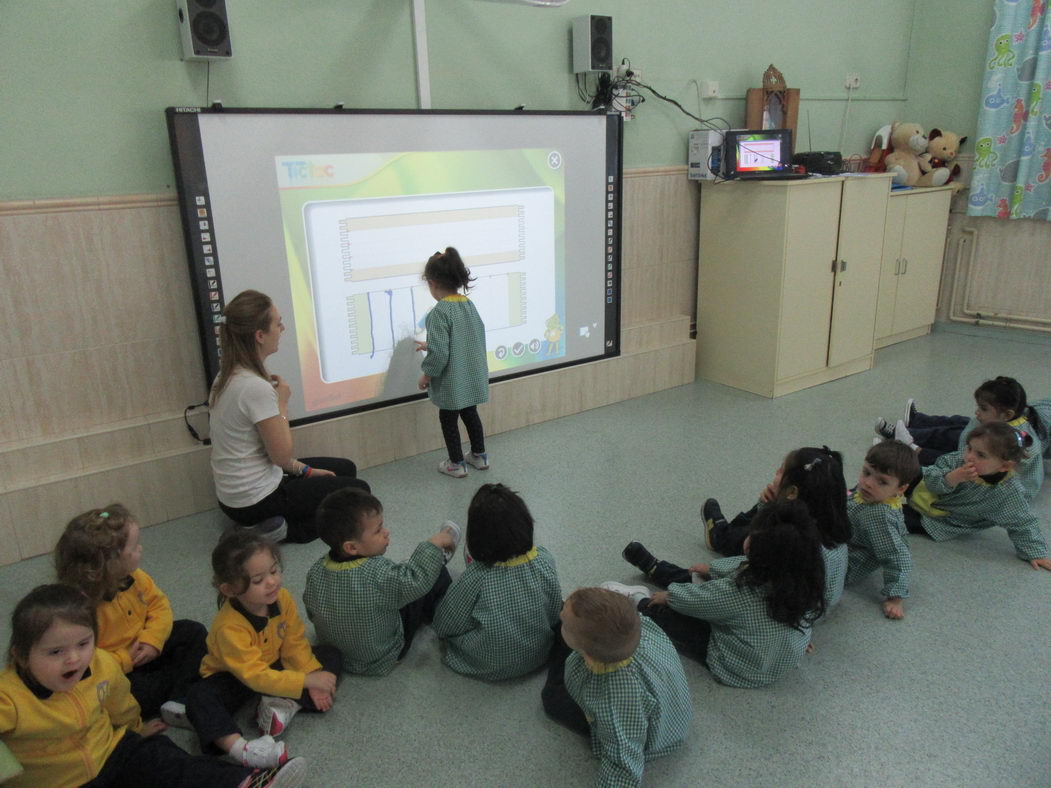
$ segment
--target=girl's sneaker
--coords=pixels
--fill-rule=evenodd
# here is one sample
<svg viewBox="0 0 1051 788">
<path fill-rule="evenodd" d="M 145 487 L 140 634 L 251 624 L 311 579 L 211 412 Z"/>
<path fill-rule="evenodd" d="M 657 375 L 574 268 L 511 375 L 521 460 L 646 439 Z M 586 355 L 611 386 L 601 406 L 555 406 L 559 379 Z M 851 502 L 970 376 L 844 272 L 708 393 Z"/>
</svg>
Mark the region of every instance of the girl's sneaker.
<svg viewBox="0 0 1051 788">
<path fill-rule="evenodd" d="M 307 769 L 307 760 L 301 757 L 296 757 L 275 768 L 257 769 L 237 788 L 299 788 L 305 780 Z"/>
<path fill-rule="evenodd" d="M 916 414 L 917 410 L 915 406 L 915 400 L 912 398 L 907 398 L 904 408 L 902 421 L 905 427 L 910 426 L 911 420 Z"/>
<path fill-rule="evenodd" d="M 896 424 L 894 430 L 894 439 L 903 443 L 911 447 L 916 448 L 913 437 L 902 420 L 899 420 Z"/>
<path fill-rule="evenodd" d="M 275 769 L 288 762 L 287 745 L 283 742 L 279 742 L 269 735 L 265 735 L 259 738 L 247 742 L 240 760 L 242 765 L 250 768 L 263 769 Z"/>
<path fill-rule="evenodd" d="M 478 470 L 487 470 L 490 466 L 487 453 L 476 454 L 473 452 L 469 452 L 465 457 L 466 462 Z"/>
<path fill-rule="evenodd" d="M 262 734 L 275 737 L 284 732 L 292 718 L 302 707 L 298 702 L 289 698 L 262 695 L 257 706 L 256 721 L 259 729 Z"/>
<path fill-rule="evenodd" d="M 439 464 L 438 468 L 439 472 L 456 478 L 463 478 L 467 476 L 466 464 L 463 462 L 456 463 L 449 460 L 442 460 Z"/>
</svg>

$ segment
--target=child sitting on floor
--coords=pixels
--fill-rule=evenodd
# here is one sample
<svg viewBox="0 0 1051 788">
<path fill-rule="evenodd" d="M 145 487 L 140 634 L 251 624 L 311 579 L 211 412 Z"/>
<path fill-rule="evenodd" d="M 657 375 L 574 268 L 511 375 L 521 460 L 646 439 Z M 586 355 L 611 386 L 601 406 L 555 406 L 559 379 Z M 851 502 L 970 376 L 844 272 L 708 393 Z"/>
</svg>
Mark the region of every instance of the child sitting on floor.
<svg viewBox="0 0 1051 788">
<path fill-rule="evenodd" d="M 198 734 L 203 751 L 217 750 L 248 766 L 274 767 L 287 760 L 286 743 L 275 741 L 298 711 L 325 712 L 332 708 L 340 665 L 338 649 L 320 645 L 312 648 L 305 636 L 305 627 L 290 593 L 284 588 L 280 553 L 276 545 L 260 534 L 235 530 L 221 540 L 212 552 L 213 579 L 221 604 L 208 637 L 208 653 L 199 667 L 203 678 L 191 686 L 186 712 Z M 251 699 L 257 699 L 255 720 L 263 736 L 248 742 L 232 714 Z"/>
<path fill-rule="evenodd" d="M 568 597 L 561 613 L 561 635 L 552 651 L 548 679 L 542 693 L 544 707 L 549 716 L 583 735 L 590 735 L 592 751 L 600 761 L 598 785 L 603 786 L 640 786 L 645 763 L 675 750 L 685 741 L 692 717 L 691 696 L 680 659 L 668 637 L 651 620 L 640 617 L 630 599 L 601 588 L 581 588 Z"/>
<path fill-rule="evenodd" d="M 651 593 L 647 587 L 608 582 L 603 587 L 631 596 L 637 602 L 640 613 L 653 619 L 677 645 L 702 662 L 719 682 L 735 687 L 758 687 L 770 684 L 798 665 L 811 641 L 811 626 L 825 611 L 825 573 L 821 550 L 820 535 L 804 503 L 796 500 L 779 500 L 761 507 L 752 520 L 743 548 L 745 555 L 692 565 L 688 570 L 656 558 L 639 542 L 631 542 L 623 551 L 624 558 L 643 572 L 650 581 L 668 590 Z"/>
<path fill-rule="evenodd" d="M 458 525 L 448 522 L 430 539 L 419 544 L 409 559 L 400 565 L 385 557 L 391 534 L 384 526 L 383 507 L 377 497 L 350 487 L 330 494 L 322 501 L 317 514 L 318 535 L 331 549 L 309 569 L 303 599 L 320 641 L 338 646 L 344 657 L 344 669 L 354 674 L 387 675 L 406 654 L 420 625 L 433 619 L 436 606 L 452 582 L 445 565 L 454 553 L 459 537 Z"/>
<path fill-rule="evenodd" d="M 451 586 L 437 607 L 432 626 L 437 634 L 446 639 L 446 652 L 442 662 L 457 672 L 482 679 L 497 680 L 519 676 L 541 667 L 547 661 L 562 604 L 561 591 L 553 557 L 544 547 L 534 545 L 534 521 L 524 501 L 513 491 L 502 484 L 486 484 L 479 488 L 469 506 L 465 543 L 472 559 L 464 572 Z"/>
<path fill-rule="evenodd" d="M 912 567 L 911 553 L 905 539 L 906 531 L 902 509 L 904 492 L 920 471 L 916 454 L 910 447 L 896 440 L 885 440 L 871 447 L 866 455 L 856 489 L 847 501 L 847 513 L 852 527 L 847 576 L 847 584 L 858 581 L 878 568 L 882 569 L 884 583 L 881 590 L 883 614 L 890 619 L 904 619 L 904 598 L 909 597 L 909 580 Z"/>
<path fill-rule="evenodd" d="M 160 713 L 168 724 L 185 725 L 185 700 L 189 685 L 199 678 L 199 665 L 206 652 L 207 629 L 198 621 L 173 619 L 172 608 L 167 596 L 139 566 L 142 554 L 139 524 L 123 505 L 115 503 L 101 509 L 93 509 L 74 518 L 66 527 L 55 548 L 55 562 L 58 580 L 80 590 L 95 604 L 98 627 L 97 647 L 114 654 L 129 679 L 132 693 L 147 718 L 155 717 Z"/>
<path fill-rule="evenodd" d="M 166 726 L 159 720 L 142 721 L 127 678 L 114 654 L 95 646 L 95 605 L 86 595 L 68 585 L 39 585 L 17 604 L 12 617 L 8 667 L 0 675 L 0 738 L 25 770 L 6 785 L 57 788 L 127 786 L 226 788 L 291 788 L 302 784 L 307 764 L 301 757 L 264 771 L 240 766 L 216 758 L 190 755 L 160 733 Z"/>
<path fill-rule="evenodd" d="M 1019 558 L 1028 562 L 1035 569 L 1051 570 L 1051 554 L 1042 532 L 1039 520 L 1032 512 L 1022 486 L 1013 473 L 1019 462 L 1026 457 L 1027 436 L 1004 422 L 989 422 L 973 429 L 966 437 L 966 450 L 942 455 L 933 465 L 923 468 L 921 481 L 911 493 L 904 512 L 906 526 L 910 532 L 928 535 L 937 542 L 952 539 L 974 531 L 999 526 L 1005 528 Z"/>
</svg>

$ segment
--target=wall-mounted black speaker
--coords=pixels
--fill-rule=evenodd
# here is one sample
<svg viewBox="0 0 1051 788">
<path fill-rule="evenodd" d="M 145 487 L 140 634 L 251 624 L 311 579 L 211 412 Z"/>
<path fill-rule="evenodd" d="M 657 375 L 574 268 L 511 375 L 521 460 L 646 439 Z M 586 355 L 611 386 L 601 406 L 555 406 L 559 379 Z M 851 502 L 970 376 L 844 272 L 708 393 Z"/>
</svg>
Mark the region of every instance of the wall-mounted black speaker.
<svg viewBox="0 0 1051 788">
<path fill-rule="evenodd" d="M 611 71 L 613 67 L 612 17 L 599 15 L 587 15 L 573 19 L 572 36 L 573 73 L 580 73 L 592 71 Z"/>
<path fill-rule="evenodd" d="M 176 0 L 183 54 L 182 60 L 207 60 L 232 58 L 232 50 L 228 16 L 226 6 L 226 0 Z"/>
</svg>

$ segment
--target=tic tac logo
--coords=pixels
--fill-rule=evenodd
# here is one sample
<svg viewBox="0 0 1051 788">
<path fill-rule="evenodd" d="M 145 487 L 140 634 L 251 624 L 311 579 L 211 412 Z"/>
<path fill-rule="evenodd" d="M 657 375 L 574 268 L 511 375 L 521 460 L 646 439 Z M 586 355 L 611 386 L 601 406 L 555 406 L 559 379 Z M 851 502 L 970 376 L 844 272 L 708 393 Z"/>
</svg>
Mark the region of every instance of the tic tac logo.
<svg viewBox="0 0 1051 788">
<path fill-rule="evenodd" d="M 290 182 L 296 182 L 313 181 L 332 178 L 335 176 L 335 169 L 333 164 L 319 165 L 309 161 L 284 161 L 280 164 L 285 168 L 287 177 Z"/>
</svg>

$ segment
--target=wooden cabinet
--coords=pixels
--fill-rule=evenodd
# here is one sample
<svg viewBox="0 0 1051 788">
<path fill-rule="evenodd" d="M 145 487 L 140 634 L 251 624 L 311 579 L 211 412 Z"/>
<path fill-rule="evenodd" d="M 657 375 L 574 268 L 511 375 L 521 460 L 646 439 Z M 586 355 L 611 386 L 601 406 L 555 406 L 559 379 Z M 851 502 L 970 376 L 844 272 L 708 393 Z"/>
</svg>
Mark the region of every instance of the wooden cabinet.
<svg viewBox="0 0 1051 788">
<path fill-rule="evenodd" d="M 894 192 L 890 195 L 884 236 L 875 333 L 877 347 L 881 347 L 928 333 L 934 321 L 943 260 L 949 210 L 952 193 L 951 187 Z"/>
<path fill-rule="evenodd" d="M 697 375 L 768 397 L 775 397 L 872 367 L 876 303 L 890 175 L 785 181 L 702 183 L 699 246 L 697 326 Z"/>
</svg>

